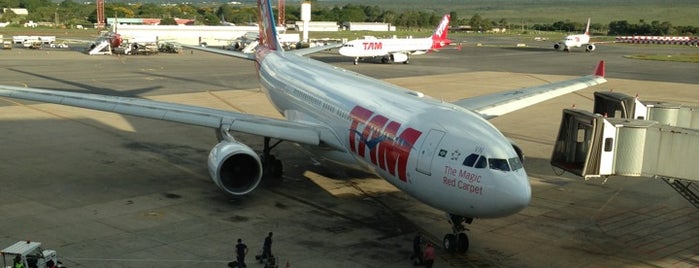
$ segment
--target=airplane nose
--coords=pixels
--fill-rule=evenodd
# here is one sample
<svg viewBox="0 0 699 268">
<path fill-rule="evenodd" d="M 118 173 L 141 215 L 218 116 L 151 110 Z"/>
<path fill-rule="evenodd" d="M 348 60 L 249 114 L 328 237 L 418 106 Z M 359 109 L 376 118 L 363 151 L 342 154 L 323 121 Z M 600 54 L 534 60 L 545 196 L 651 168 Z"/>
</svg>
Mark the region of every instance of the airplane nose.
<svg viewBox="0 0 699 268">
<path fill-rule="evenodd" d="M 501 197 L 501 210 L 504 214 L 509 215 L 514 214 L 522 210 L 527 207 L 531 200 L 531 187 L 526 174 L 527 173 L 521 172 L 523 174 L 518 174 L 513 177 L 515 178 L 510 178 L 509 187 L 509 191 L 503 193 Z"/>
</svg>

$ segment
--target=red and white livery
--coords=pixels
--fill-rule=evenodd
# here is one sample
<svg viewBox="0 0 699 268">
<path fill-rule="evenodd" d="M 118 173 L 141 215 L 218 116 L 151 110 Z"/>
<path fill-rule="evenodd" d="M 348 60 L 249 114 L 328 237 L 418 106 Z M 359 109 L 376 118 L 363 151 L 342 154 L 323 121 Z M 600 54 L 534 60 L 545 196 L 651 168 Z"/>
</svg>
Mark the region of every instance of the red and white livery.
<svg viewBox="0 0 699 268">
<path fill-rule="evenodd" d="M 263 176 L 281 176 L 282 163 L 271 154 L 274 139 L 300 144 L 320 158 L 354 168 L 372 172 L 414 198 L 446 213 L 453 230 L 443 237 L 446 250 L 465 252 L 469 244 L 464 225 L 478 218 L 494 218 L 512 215 L 527 207 L 531 198 L 531 188 L 524 168 L 522 151 L 487 120 L 551 98 L 606 82 L 602 61 L 594 74 L 569 80 L 464 99 L 450 103 L 428 97 L 423 94 L 304 57 L 310 50 L 282 51 L 277 38 L 270 0 L 258 0 L 260 11 L 260 45 L 253 55 L 211 48 L 199 48 L 202 50 L 254 60 L 262 88 L 272 104 L 286 118 L 280 119 L 226 110 L 141 99 L 0 85 L 0 96 L 54 103 L 207 127 L 218 130 L 220 141 L 210 152 L 208 163 L 211 179 L 224 192 L 233 195 L 246 195 L 257 187 Z M 231 131 L 253 134 L 265 138 L 261 157 L 256 151 L 232 137 Z"/>
<path fill-rule="evenodd" d="M 383 63 L 401 62 L 406 64 L 409 63 L 410 56 L 422 54 L 448 46 L 451 42 L 447 37 L 450 18 L 450 14 L 445 14 L 437 27 L 431 37 L 425 38 L 410 38 L 400 39 L 396 38 L 386 39 L 378 39 L 371 37 L 350 41 L 344 44 L 339 50 L 340 55 L 354 58 L 354 65 L 358 64 L 359 58 L 380 57 Z"/>
</svg>

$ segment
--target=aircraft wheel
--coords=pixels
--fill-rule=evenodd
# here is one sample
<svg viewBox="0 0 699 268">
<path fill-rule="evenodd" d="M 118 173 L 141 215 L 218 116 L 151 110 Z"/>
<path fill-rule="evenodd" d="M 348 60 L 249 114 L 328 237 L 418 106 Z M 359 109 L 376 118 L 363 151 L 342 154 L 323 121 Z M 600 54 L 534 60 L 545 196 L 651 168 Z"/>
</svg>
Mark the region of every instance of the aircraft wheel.
<svg viewBox="0 0 699 268">
<path fill-rule="evenodd" d="M 453 234 L 446 234 L 444 237 L 443 242 L 443 246 L 446 251 L 451 253 L 455 252 L 456 246 L 456 236 Z"/>
<path fill-rule="evenodd" d="M 273 177 L 277 178 L 281 178 L 283 174 L 283 165 L 281 160 L 277 159 L 275 159 L 272 165 L 274 166 L 274 170 L 272 174 Z"/>
<path fill-rule="evenodd" d="M 281 161 L 272 155 L 271 154 L 269 158 L 266 162 L 263 158 L 262 161 L 265 165 L 263 168 L 264 172 L 263 177 L 272 179 L 281 178 L 283 173 L 283 165 Z"/>
<path fill-rule="evenodd" d="M 456 252 L 461 253 L 465 253 L 468 249 L 469 245 L 469 241 L 467 235 L 464 233 L 460 233 L 457 235 L 456 244 Z"/>
</svg>

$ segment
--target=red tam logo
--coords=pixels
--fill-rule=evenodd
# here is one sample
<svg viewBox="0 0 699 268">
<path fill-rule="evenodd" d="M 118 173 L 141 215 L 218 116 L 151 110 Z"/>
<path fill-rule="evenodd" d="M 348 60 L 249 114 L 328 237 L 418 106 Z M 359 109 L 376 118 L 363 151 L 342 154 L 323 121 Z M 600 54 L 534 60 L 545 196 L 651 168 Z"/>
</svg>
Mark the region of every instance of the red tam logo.
<svg viewBox="0 0 699 268">
<path fill-rule="evenodd" d="M 407 181 L 407 162 L 414 144 L 423 132 L 408 127 L 398 134 L 401 124 L 360 106 L 356 106 L 350 113 L 352 121 L 349 131 L 349 144 L 351 151 L 366 159 L 368 154 L 369 159 L 371 163 L 397 177 L 402 181 Z"/>
<path fill-rule="evenodd" d="M 381 50 L 382 48 L 382 42 L 362 42 L 365 51 L 366 50 Z"/>
</svg>

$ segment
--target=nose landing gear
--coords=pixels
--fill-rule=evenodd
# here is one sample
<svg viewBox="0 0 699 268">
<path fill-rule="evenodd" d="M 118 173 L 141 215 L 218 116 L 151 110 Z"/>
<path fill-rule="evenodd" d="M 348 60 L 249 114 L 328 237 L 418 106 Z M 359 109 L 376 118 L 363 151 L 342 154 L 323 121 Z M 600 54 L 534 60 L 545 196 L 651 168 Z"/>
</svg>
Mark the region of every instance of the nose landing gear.
<svg viewBox="0 0 699 268">
<path fill-rule="evenodd" d="M 474 219 L 461 216 L 449 214 L 448 216 L 450 224 L 452 225 L 452 229 L 453 233 L 445 235 L 443 241 L 443 246 L 448 252 L 457 253 L 464 253 L 468 250 L 469 244 L 468 236 L 463 232 L 468 230 L 464 226 L 464 224 L 470 224 Z"/>
</svg>

